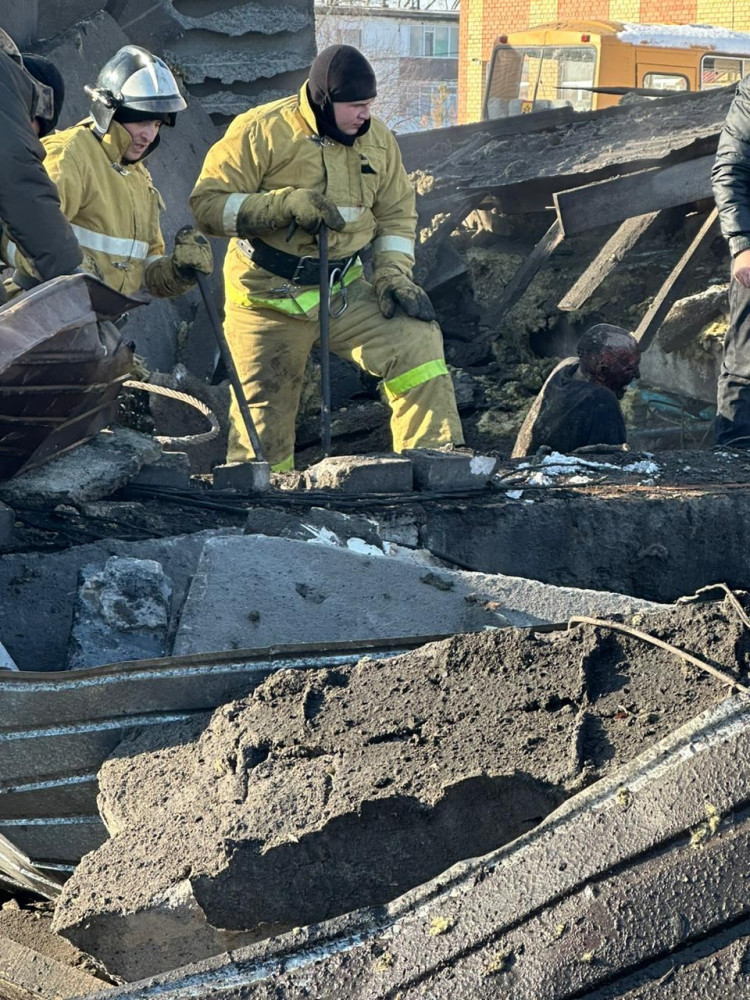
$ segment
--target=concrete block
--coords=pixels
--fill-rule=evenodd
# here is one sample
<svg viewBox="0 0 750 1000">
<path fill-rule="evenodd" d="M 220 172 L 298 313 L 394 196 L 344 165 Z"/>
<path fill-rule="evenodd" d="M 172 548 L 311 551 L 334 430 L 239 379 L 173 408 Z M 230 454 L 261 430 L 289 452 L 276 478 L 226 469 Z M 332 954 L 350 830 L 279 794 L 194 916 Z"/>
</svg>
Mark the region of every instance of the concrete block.
<svg viewBox="0 0 750 1000">
<path fill-rule="evenodd" d="M 246 492 L 259 492 L 268 490 L 270 486 L 270 466 L 264 462 L 237 462 L 216 466 L 213 471 L 213 489 L 231 489 Z"/>
<path fill-rule="evenodd" d="M 17 552 L 0 556 L 0 636 L 8 651 L 22 670 L 58 671 L 64 668 L 72 625 L 80 571 L 87 564 L 103 565 L 110 556 L 114 555 L 159 561 L 173 585 L 172 614 L 178 615 L 196 568 L 201 551 L 207 539 L 216 535 L 239 536 L 239 529 L 230 528 L 133 542 L 110 537 L 91 544 L 71 546 L 60 552 Z M 108 516 L 118 516 L 115 508 Z M 83 510 L 93 513 L 87 504 Z"/>
<path fill-rule="evenodd" d="M 415 488 L 420 490 L 437 491 L 459 491 L 485 488 L 499 461 L 492 457 L 453 451 L 449 452 L 429 449 L 415 449 L 404 452 L 404 456 L 412 462 Z"/>
<path fill-rule="evenodd" d="M 157 461 L 143 467 L 130 483 L 136 486 L 149 486 L 185 489 L 190 486 L 190 461 L 186 452 L 173 452 L 165 451 Z"/>
<path fill-rule="evenodd" d="M 11 503 L 51 506 L 62 503 L 84 503 L 109 496 L 132 479 L 142 467 L 157 460 L 161 454 L 161 447 L 155 439 L 130 429 L 116 426 L 111 430 L 102 431 L 93 439 L 37 468 L 22 474 L 0 485 L 0 498 Z"/>
<path fill-rule="evenodd" d="M 9 547 L 12 542 L 13 531 L 15 520 L 15 513 L 10 507 L 0 502 L 0 550 Z"/>
<path fill-rule="evenodd" d="M 413 485 L 413 477 L 412 466 L 408 459 L 390 453 L 389 455 L 379 455 L 330 456 L 306 470 L 304 477 L 307 487 L 311 489 L 332 489 L 348 494 L 371 493 L 398 493 L 411 492 Z"/>
<path fill-rule="evenodd" d="M 405 989 L 413 997 L 500 996 L 487 981 L 496 929 L 519 958 L 513 971 L 529 988 L 502 993 L 524 999 L 594 995 L 595 980 L 545 989 L 545 957 L 556 954 L 561 975 L 611 981 L 613 959 L 646 938 L 655 955 L 695 927 L 693 921 L 739 923 L 747 908 L 746 840 L 737 843 L 731 827 L 749 837 L 747 816 L 731 812 L 747 799 L 750 773 L 735 763 L 746 758 L 750 741 L 750 709 L 742 699 L 726 699 L 722 684 L 702 672 L 675 670 L 674 656 L 628 636 L 586 627 L 549 635 L 509 629 L 457 636 L 392 659 L 364 659 L 351 668 L 279 671 L 245 699 L 220 707 L 196 739 L 152 729 L 122 743 L 100 771 L 100 807 L 112 836 L 102 847 L 82 860 L 57 906 L 54 928 L 130 981 L 237 946 L 243 934 L 270 937 L 295 927 L 293 943 L 266 942 L 261 963 L 271 976 L 290 965 L 274 959 L 299 947 L 305 985 L 286 996 L 384 997 Z M 744 628 L 733 612 L 704 604 L 647 615 L 643 627 L 736 671 L 736 644 Z M 390 906 L 392 920 L 406 919 L 373 979 L 357 973 L 339 990 L 335 976 L 348 975 L 348 962 L 330 970 L 332 979 L 311 984 L 319 958 L 362 943 L 367 960 L 377 958 L 386 908 L 360 916 L 361 924 L 333 948 L 336 927 L 300 929 L 362 906 L 378 907 L 412 889 Z M 427 947 L 437 979 L 410 991 Z M 457 995 L 453 963 L 476 973 Z M 584 777 L 609 776 L 566 805 Z M 689 908 L 689 921 L 674 921 L 673 893 Z M 695 712 L 716 713 L 712 728 L 690 723 Z M 703 824 L 699 851 L 683 835 Z M 190 984 L 201 996 L 213 983 L 194 978 Z M 640 900 L 639 918 L 617 899 Z M 636 955 L 621 964 L 628 971 L 642 967 Z M 451 951 L 451 978 L 444 980 L 446 948 Z M 480 855 L 499 849 L 492 864 L 481 864 Z M 304 948 L 318 932 L 324 949 Z M 602 949 L 601 964 L 580 957 Z M 394 990 L 381 988 L 385 975 L 394 976 Z M 443 880 L 420 890 L 432 872 Z M 724 887 L 731 891 L 731 911 L 724 908 Z M 530 924 L 515 938 L 520 915 Z M 629 933 L 611 933 L 624 919 Z"/>
<path fill-rule="evenodd" d="M 253 648 L 284 643 L 444 634 L 473 631 L 507 623 L 526 625 L 562 621 L 577 613 L 624 613 L 651 605 L 618 595 L 545 586 L 535 581 L 428 568 L 414 559 L 381 556 L 373 545 L 366 554 L 331 545 L 312 545 L 284 538 L 247 535 L 210 539 L 204 548 L 182 612 L 174 646 L 174 655 L 235 648 Z"/>
<path fill-rule="evenodd" d="M 345 547 L 350 539 L 357 539 L 382 550 L 383 539 L 379 533 L 377 522 L 369 518 L 321 508 L 313 508 L 301 514 L 297 511 L 286 509 L 276 509 L 264 505 L 250 509 L 244 531 L 248 535 L 264 535 L 309 542 L 319 541 Z"/>
<path fill-rule="evenodd" d="M 103 566 L 85 565 L 81 571 L 81 584 L 77 598 L 67 664 L 68 669 L 79 669 L 128 660 L 153 658 L 165 655 L 172 586 L 161 565 L 156 561 L 113 556 Z"/>
</svg>

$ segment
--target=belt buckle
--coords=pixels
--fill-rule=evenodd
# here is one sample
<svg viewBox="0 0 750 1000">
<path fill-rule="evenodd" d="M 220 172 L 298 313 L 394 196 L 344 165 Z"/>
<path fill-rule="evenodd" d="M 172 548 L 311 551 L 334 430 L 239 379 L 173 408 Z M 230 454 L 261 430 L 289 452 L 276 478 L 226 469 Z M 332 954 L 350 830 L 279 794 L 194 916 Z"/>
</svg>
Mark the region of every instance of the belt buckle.
<svg viewBox="0 0 750 1000">
<path fill-rule="evenodd" d="M 303 272 L 306 263 L 314 259 L 311 255 L 305 255 L 298 258 L 298 261 L 295 270 L 291 279 L 291 284 L 302 284 L 299 280 Z"/>
</svg>

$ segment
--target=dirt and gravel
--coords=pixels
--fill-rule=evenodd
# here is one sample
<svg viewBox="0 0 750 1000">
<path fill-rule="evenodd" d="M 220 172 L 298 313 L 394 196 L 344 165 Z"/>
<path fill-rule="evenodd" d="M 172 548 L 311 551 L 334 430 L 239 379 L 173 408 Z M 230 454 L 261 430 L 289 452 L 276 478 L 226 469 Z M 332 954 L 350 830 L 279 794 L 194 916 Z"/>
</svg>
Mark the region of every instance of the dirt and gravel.
<svg viewBox="0 0 750 1000">
<path fill-rule="evenodd" d="M 219 708 L 203 732 L 185 727 L 124 742 L 100 773 L 100 807 L 113 837 L 81 862 L 56 909 L 55 929 L 103 961 L 110 971 L 129 979 L 151 974 L 243 942 L 392 899 L 462 859 L 486 853 L 534 826 L 575 790 L 618 767 L 728 693 L 725 685 L 665 652 L 615 632 L 586 627 L 543 633 L 512 629 L 456 637 L 386 662 L 363 660 L 352 670 L 277 673 L 245 700 Z M 639 615 L 638 626 L 743 679 L 750 661 L 750 639 L 735 609 L 721 604 L 685 604 L 659 615 Z"/>
</svg>

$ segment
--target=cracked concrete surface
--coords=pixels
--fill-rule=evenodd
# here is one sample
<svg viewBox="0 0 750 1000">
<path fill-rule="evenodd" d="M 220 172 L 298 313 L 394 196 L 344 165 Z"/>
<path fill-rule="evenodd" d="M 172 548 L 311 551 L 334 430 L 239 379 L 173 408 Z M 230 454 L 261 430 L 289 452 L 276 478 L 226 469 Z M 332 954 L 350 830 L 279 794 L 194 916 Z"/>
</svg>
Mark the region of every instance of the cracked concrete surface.
<svg viewBox="0 0 750 1000">
<path fill-rule="evenodd" d="M 720 683 L 693 670 L 686 675 L 673 657 L 626 637 L 587 628 L 542 635 L 513 629 L 455 637 L 389 661 L 362 660 L 353 670 L 278 673 L 245 700 L 219 708 L 203 733 L 191 726 L 125 741 L 100 772 L 100 808 L 113 838 L 84 859 L 67 886 L 56 911 L 55 929 L 102 960 L 111 972 L 132 979 L 366 905 L 385 903 L 464 858 L 482 855 L 532 828 L 580 785 L 614 769 L 726 694 Z M 641 626 L 663 636 L 679 636 L 686 647 L 730 668 L 746 663 L 748 641 L 733 614 L 713 605 L 644 616 Z"/>
</svg>

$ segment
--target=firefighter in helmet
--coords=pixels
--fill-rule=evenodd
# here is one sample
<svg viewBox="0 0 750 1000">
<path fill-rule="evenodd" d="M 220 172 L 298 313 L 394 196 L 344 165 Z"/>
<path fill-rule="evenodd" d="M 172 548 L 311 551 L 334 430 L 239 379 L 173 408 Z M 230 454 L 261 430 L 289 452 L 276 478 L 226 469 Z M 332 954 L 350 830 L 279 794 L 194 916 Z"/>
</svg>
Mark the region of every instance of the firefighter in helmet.
<svg viewBox="0 0 750 1000">
<path fill-rule="evenodd" d="M 89 118 L 67 129 L 44 137 L 45 165 L 58 190 L 62 209 L 83 252 L 83 268 L 126 295 L 144 289 L 157 298 L 180 295 L 195 284 L 195 272 L 211 273 L 213 265 L 209 241 L 196 229 L 188 226 L 178 231 L 173 252 L 166 255 L 159 217 L 164 204 L 144 163 L 160 142 L 162 126 L 174 127 L 177 113 L 187 107 L 172 73 L 163 61 L 138 45 L 124 45 L 102 68 L 94 86 L 85 88 L 92 100 Z M 23 289 L 35 284 L 29 264 L 19 258 L 13 280 Z"/>
</svg>

